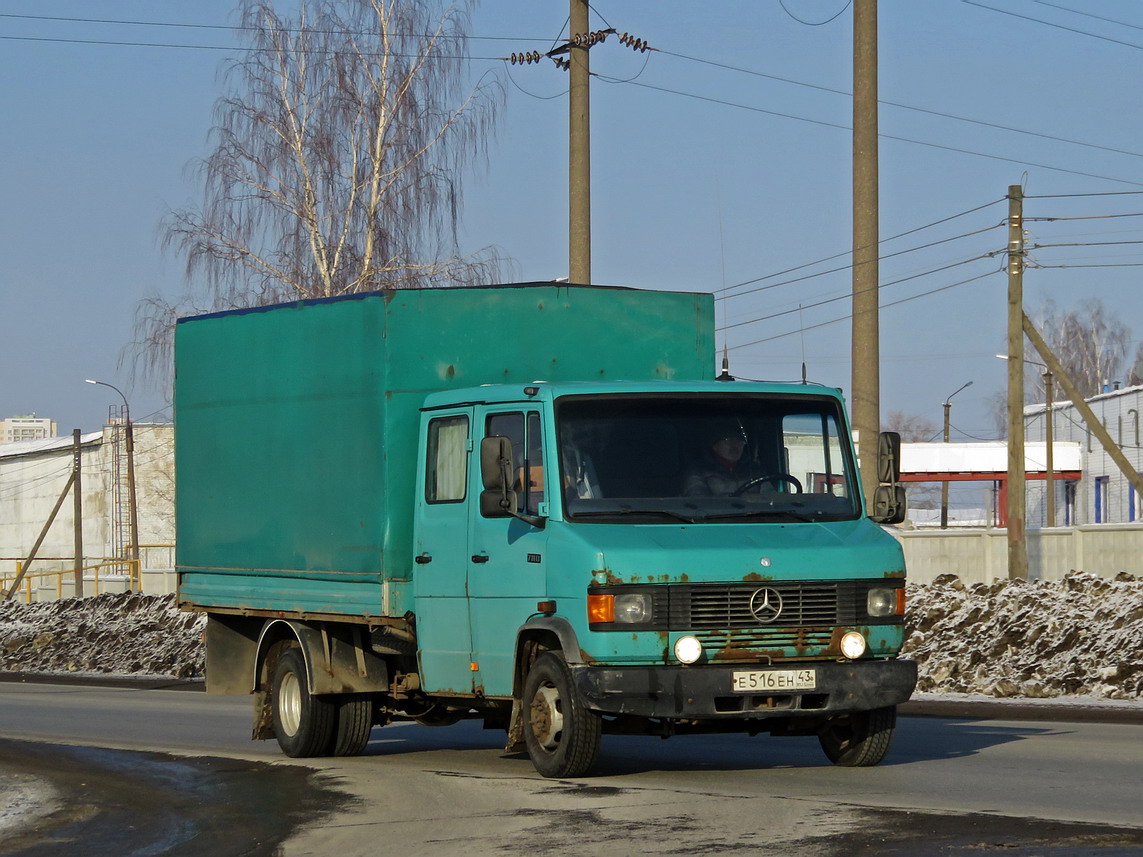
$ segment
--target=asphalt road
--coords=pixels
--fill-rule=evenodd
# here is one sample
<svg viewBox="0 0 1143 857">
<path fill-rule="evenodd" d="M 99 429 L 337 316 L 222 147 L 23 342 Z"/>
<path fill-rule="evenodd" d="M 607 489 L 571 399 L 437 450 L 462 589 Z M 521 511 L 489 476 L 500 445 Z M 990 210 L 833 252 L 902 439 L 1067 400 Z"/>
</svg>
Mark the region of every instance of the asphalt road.
<svg viewBox="0 0 1143 857">
<path fill-rule="evenodd" d="M 863 855 L 1143 855 L 1143 727 L 1134 724 L 931 716 L 901 718 L 891 757 L 875 769 L 842 769 L 829 766 L 814 739 L 725 736 L 680 737 L 669 740 L 606 736 L 600 776 L 572 781 L 544 780 L 525 757 L 502 753 L 502 733 L 484 732 L 473 722 L 437 730 L 408 724 L 376 729 L 365 757 L 299 764 L 280 755 L 275 744 L 248 741 L 250 700 L 174 690 L 0 682 L 0 770 L 46 777 L 58 789 L 60 808 L 22 836 L 0 837 L 0 853 L 38 857 L 59 854 L 360 855 L 395 853 L 487 855 L 766 854 L 812 857 Z"/>
</svg>

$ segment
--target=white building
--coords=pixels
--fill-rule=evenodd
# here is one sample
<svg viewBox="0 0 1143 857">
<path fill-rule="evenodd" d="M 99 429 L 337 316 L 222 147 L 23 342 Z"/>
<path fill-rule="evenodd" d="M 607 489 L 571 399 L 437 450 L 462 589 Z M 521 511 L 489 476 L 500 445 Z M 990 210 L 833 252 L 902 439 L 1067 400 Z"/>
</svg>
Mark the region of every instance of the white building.
<svg viewBox="0 0 1143 857">
<path fill-rule="evenodd" d="M 1052 403 L 1052 424 L 1055 441 L 1070 441 L 1080 444 L 1082 478 L 1056 484 L 1057 526 L 1114 523 L 1131 523 L 1143 518 L 1140 500 L 1135 490 L 1085 423 L 1073 403 L 1065 401 Z M 1143 449 L 1141 442 L 1140 411 L 1143 407 L 1143 386 L 1134 386 L 1108 392 L 1085 400 L 1129 461 L 1138 471 L 1143 465 Z M 1026 438 L 1029 442 L 1045 440 L 1047 424 L 1045 403 L 1024 408 Z M 1028 507 L 1028 526 L 1038 526 L 1042 523 L 1044 505 L 1043 484 L 1029 484 Z"/>
<path fill-rule="evenodd" d="M 0 446 L 0 578 L 11 580 L 17 565 L 29 554 L 64 491 L 73 468 L 73 439 L 69 437 L 20 442 Z M 83 566 L 126 557 L 130 542 L 125 425 L 118 422 L 104 426 L 102 431 L 82 435 L 80 448 L 81 468 Z M 134 423 L 135 475 L 138 512 L 138 537 L 145 592 L 164 592 L 173 590 L 174 513 L 173 426 L 169 424 Z M 30 571 L 35 574 L 57 570 L 68 572 L 61 577 L 36 577 L 33 588 L 43 588 L 45 597 L 55 597 L 59 580 L 66 595 L 71 593 L 74 565 L 74 504 L 70 490 L 44 538 Z M 100 574 L 122 574 L 123 567 L 107 566 Z M 94 594 L 94 583 L 85 583 L 85 594 Z M 95 571 L 88 571 L 86 578 L 92 581 Z"/>
<path fill-rule="evenodd" d="M 38 418 L 34 414 L 14 416 L 0 421 L 0 444 L 39 440 L 57 437 L 57 424 L 54 420 L 43 418 Z"/>
</svg>

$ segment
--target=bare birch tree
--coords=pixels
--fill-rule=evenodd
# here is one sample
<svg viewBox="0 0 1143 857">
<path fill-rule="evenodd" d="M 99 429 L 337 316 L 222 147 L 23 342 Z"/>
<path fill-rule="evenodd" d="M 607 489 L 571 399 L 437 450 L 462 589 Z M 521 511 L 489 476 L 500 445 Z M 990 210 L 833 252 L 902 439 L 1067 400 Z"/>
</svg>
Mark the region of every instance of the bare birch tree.
<svg viewBox="0 0 1143 857">
<path fill-rule="evenodd" d="M 1046 341 L 1084 397 L 1100 394 L 1105 383 L 1126 380 L 1123 374 L 1131 332 L 1125 323 L 1105 308 L 1101 300 L 1097 298 L 1083 301 L 1076 310 L 1060 311 L 1053 300 L 1045 300 L 1033 319 Z M 1028 401 L 1040 402 L 1044 400 L 1043 369 L 1029 364 L 1026 383 Z M 1031 360 L 1041 360 L 1034 350 L 1029 348 L 1027 357 Z"/>
<path fill-rule="evenodd" d="M 164 243 L 186 261 L 187 292 L 174 301 L 157 296 L 141 303 L 136 321 L 148 371 L 162 376 L 170 363 L 171 327 L 178 315 L 391 288 L 480 284 L 499 280 L 502 260 L 492 248 L 467 257 L 459 252 L 460 178 L 466 167 L 482 157 L 503 92 L 496 81 L 484 80 L 470 90 L 464 77 L 468 15 L 463 5 L 442 10 L 434 0 L 300 0 L 292 17 L 279 13 L 268 1 L 243 0 L 239 31 L 248 43 L 245 56 L 226 71 L 227 93 L 217 101 L 212 153 L 199 165 L 204 185 L 203 206 L 174 211 L 164 224 Z"/>
</svg>

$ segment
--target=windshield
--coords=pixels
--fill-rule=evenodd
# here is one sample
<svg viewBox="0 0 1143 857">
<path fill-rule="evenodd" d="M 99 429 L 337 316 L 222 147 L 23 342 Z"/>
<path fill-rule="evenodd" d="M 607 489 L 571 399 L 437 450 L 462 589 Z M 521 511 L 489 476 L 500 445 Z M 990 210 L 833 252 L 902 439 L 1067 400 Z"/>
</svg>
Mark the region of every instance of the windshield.
<svg viewBox="0 0 1143 857">
<path fill-rule="evenodd" d="M 561 397 L 556 408 L 565 513 L 569 520 L 615 523 L 810 521 L 844 520 L 857 517 L 856 484 L 847 442 L 842 441 L 839 407 L 833 398 L 736 395 L 623 396 Z"/>
</svg>

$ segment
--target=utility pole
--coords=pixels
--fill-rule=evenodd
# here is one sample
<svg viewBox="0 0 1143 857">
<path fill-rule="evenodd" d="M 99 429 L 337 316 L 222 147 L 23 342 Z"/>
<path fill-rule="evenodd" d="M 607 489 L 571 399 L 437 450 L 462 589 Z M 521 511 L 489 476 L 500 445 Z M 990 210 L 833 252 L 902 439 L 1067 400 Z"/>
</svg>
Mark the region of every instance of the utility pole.
<svg viewBox="0 0 1143 857">
<path fill-rule="evenodd" d="M 83 548 L 82 525 L 81 438 L 81 429 L 73 429 L 73 507 L 74 571 L 74 597 L 83 597 Z"/>
<path fill-rule="evenodd" d="M 950 440 L 950 422 L 951 400 L 958 393 L 972 385 L 973 381 L 969 381 L 949 396 L 943 404 L 944 414 L 944 423 L 943 440 L 946 445 Z M 940 525 L 941 529 L 947 529 L 948 523 L 948 506 L 949 484 L 947 478 L 942 484 L 941 512 Z"/>
<path fill-rule="evenodd" d="M 1046 527 L 1055 527 L 1056 523 L 1055 506 L 1055 492 L 1054 453 L 1053 374 L 1046 366 L 1043 375 L 1046 404 L 1045 414 L 1046 460 Z"/>
<path fill-rule="evenodd" d="M 1027 545 L 1025 536 L 1026 510 L 1025 434 L 1023 417 L 1024 395 L 1024 331 L 1023 294 L 1024 245 L 1022 219 L 1022 186 L 1009 186 L 1008 299 L 1008 468 L 1006 510 L 1007 521 L 1008 579 L 1028 579 Z"/>
<path fill-rule="evenodd" d="M 570 283 L 591 284 L 591 240 L 589 82 L 590 78 L 589 53 L 589 8 L 587 0 L 570 0 L 569 79 L 569 277 Z"/>
<path fill-rule="evenodd" d="M 880 425 L 879 384 L 879 260 L 877 29 L 877 0 L 854 0 L 853 9 L 853 199 L 852 335 L 851 339 L 852 421 L 857 436 L 863 495 L 869 505 L 877 484 L 877 456 Z"/>
</svg>

